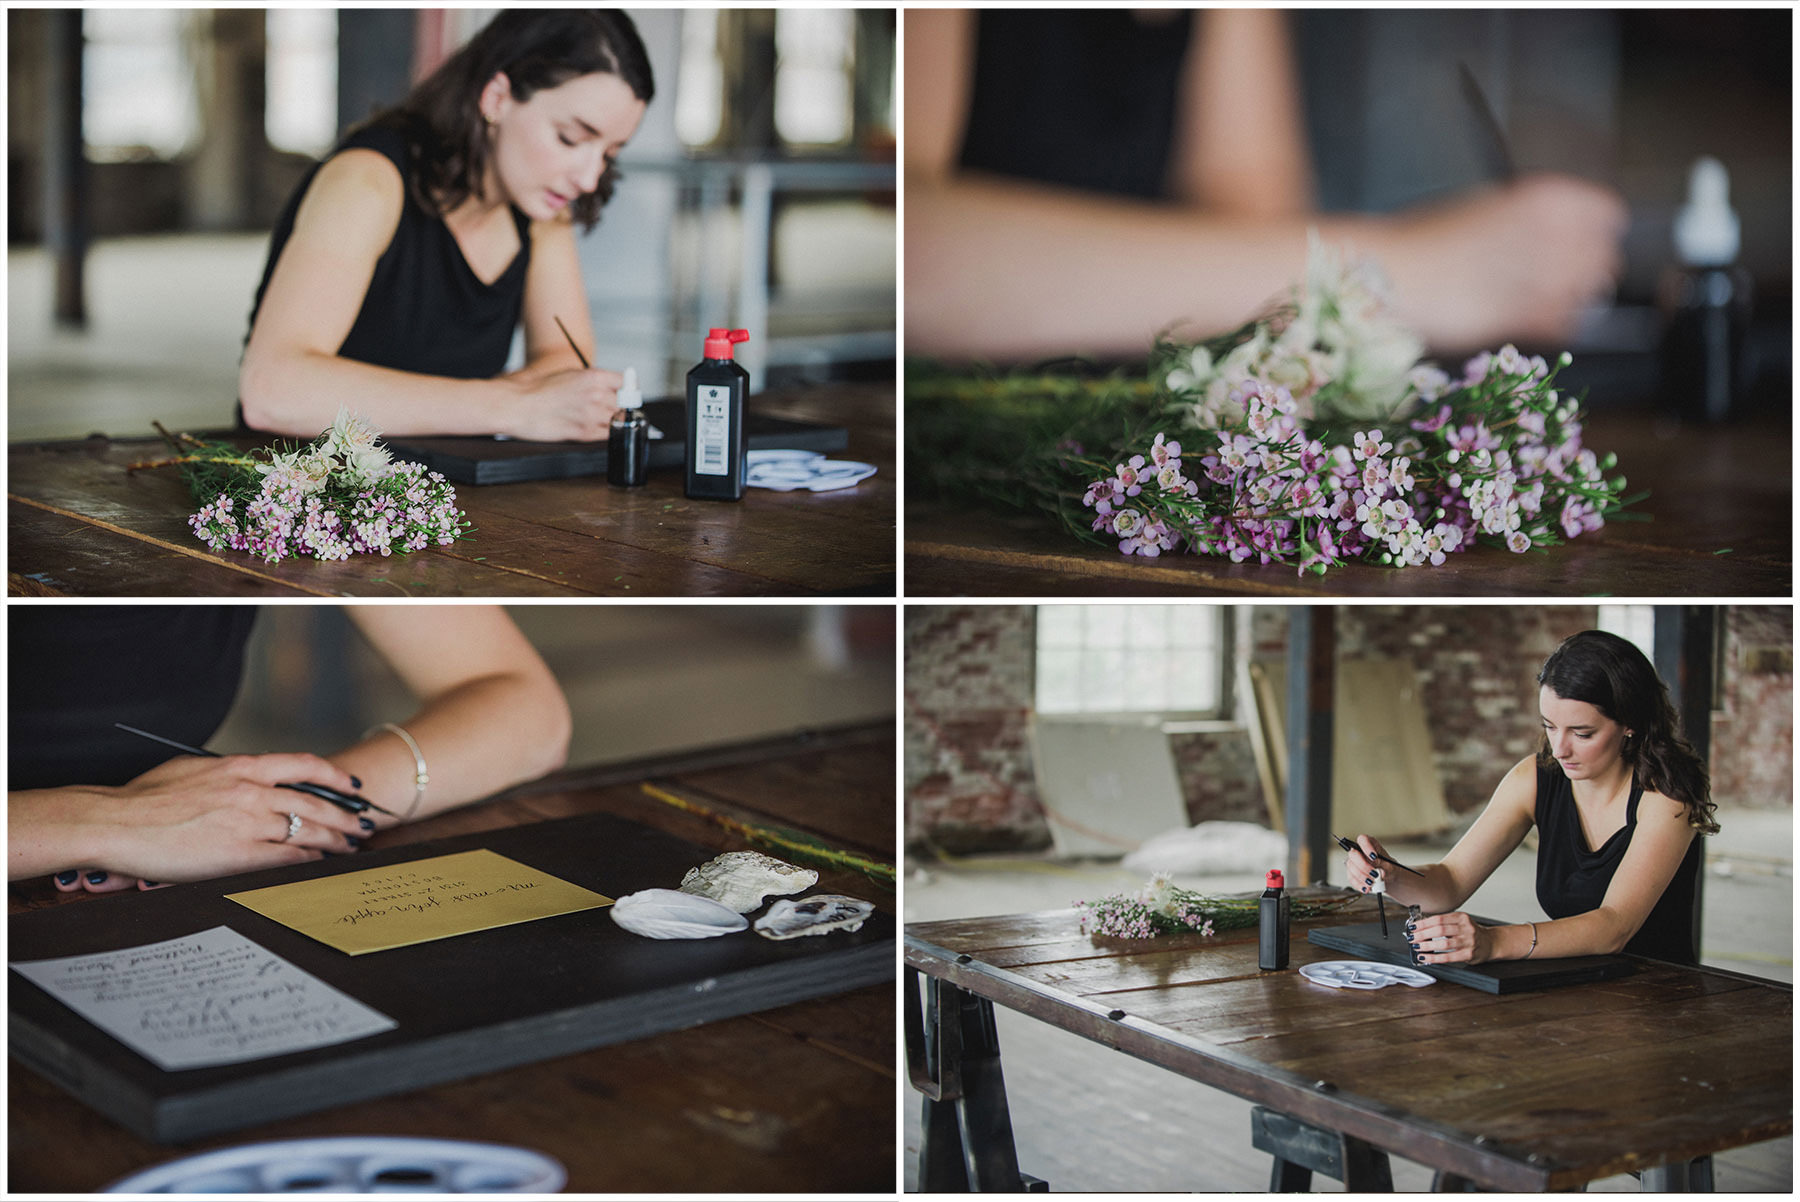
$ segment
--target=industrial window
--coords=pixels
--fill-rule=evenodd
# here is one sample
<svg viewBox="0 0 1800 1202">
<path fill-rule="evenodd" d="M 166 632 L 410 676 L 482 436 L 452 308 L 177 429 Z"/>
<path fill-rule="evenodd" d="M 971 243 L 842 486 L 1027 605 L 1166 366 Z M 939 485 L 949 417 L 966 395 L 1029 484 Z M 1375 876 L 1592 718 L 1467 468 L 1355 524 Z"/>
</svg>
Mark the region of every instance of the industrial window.
<svg viewBox="0 0 1800 1202">
<path fill-rule="evenodd" d="M 851 140 L 853 129 L 853 92 L 855 16 L 849 9 L 778 9 L 776 25 L 777 67 L 775 81 L 775 122 L 778 135 L 787 145 L 842 146 Z"/>
<path fill-rule="evenodd" d="M 691 147 L 710 146 L 719 136 L 722 122 L 724 75 L 719 46 L 719 14 L 717 10 L 695 9 L 681 13 L 681 55 L 674 103 L 677 134 L 684 145 Z"/>
<path fill-rule="evenodd" d="M 90 9 L 83 13 L 83 133 L 89 158 L 94 161 L 128 161 L 147 157 L 169 161 L 181 155 L 198 135 L 199 121 L 196 75 L 190 52 L 198 22 L 206 16 L 196 10 L 135 9 Z"/>
<path fill-rule="evenodd" d="M 1042 605 L 1037 607 L 1036 706 L 1039 715 L 1115 715 L 1156 714 L 1168 718 L 1221 718 L 1229 700 L 1224 678 L 1230 664 L 1224 608 L 1213 605 Z"/>
<path fill-rule="evenodd" d="M 1655 611 L 1652 605 L 1616 605 L 1602 604 L 1597 607 L 1596 625 L 1600 629 L 1626 639 L 1638 647 L 1646 657 L 1654 659 Z"/>
<path fill-rule="evenodd" d="M 337 15 L 334 9 L 273 8 L 265 14 L 267 47 L 265 129 L 268 142 L 276 148 L 321 158 L 332 147 L 337 133 Z"/>
</svg>

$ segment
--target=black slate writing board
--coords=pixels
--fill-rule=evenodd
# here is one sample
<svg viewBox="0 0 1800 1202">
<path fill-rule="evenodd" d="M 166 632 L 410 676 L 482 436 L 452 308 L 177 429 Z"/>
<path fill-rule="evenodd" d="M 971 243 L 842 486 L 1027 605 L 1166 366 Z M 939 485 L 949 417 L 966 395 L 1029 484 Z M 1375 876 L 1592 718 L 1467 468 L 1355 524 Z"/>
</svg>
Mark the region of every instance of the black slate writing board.
<svg viewBox="0 0 1800 1202">
<path fill-rule="evenodd" d="M 1627 957 L 1602 955 L 1539 960 L 1499 961 L 1475 965 L 1414 965 L 1404 930 L 1405 910 L 1401 907 L 1398 918 L 1390 913 L 1389 936 L 1384 942 L 1379 922 L 1313 929 L 1308 932 L 1308 942 L 1373 961 L 1410 966 L 1443 980 L 1495 994 L 1505 994 L 1606 980 L 1629 975 L 1636 970 Z M 1495 925 L 1495 919 L 1477 919 L 1483 925 Z"/>
<path fill-rule="evenodd" d="M 628 933 L 611 921 L 610 908 L 593 909 L 352 958 L 225 898 L 228 893 L 484 847 L 607 896 L 677 885 L 686 871 L 718 853 L 607 815 L 593 814 L 147 892 L 126 892 L 9 917 L 10 961 L 65 957 L 147 944 L 225 925 L 397 1022 L 397 1028 L 362 1040 L 234 1065 L 169 1072 L 158 1068 L 15 973 L 10 975 L 9 1053 L 147 1140 L 173 1143 L 894 980 L 895 919 L 878 911 L 859 929 L 777 942 L 748 930 L 705 940 L 655 941 Z"/>
<path fill-rule="evenodd" d="M 419 462 L 454 482 L 479 485 L 605 475 L 608 443 L 550 443 L 463 436 L 383 440 L 398 458 Z M 847 447 L 848 435 L 844 428 L 758 414 L 753 399 L 747 407 L 746 424 L 750 449 L 788 448 L 832 453 Z M 685 456 L 686 412 L 683 399 L 665 399 L 646 402 L 643 409 L 648 421 L 663 432 L 664 438 L 649 441 L 649 463 L 652 470 L 682 470 Z"/>
</svg>

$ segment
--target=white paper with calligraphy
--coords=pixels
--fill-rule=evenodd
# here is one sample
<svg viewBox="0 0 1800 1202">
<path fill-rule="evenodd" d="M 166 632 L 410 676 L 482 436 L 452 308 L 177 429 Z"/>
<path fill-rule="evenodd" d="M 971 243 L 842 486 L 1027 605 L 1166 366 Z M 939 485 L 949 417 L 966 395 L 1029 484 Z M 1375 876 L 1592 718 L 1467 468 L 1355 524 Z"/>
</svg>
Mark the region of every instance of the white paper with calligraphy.
<svg viewBox="0 0 1800 1202">
<path fill-rule="evenodd" d="M 112 952 L 12 964 L 12 969 L 164 1070 L 193 1069 L 261 1059 L 363 1038 L 396 1027 L 395 1021 L 330 986 L 226 926 L 175 939 Z"/>
</svg>

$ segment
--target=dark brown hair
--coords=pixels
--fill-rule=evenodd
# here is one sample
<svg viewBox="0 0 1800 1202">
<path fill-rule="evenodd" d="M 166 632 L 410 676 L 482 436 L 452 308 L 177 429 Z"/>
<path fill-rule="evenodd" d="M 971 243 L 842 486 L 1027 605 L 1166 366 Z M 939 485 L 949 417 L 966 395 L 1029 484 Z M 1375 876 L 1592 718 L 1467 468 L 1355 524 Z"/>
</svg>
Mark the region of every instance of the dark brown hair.
<svg viewBox="0 0 1800 1202">
<path fill-rule="evenodd" d="M 1536 679 L 1562 699 L 1586 702 L 1633 733 L 1620 752 L 1641 788 L 1662 794 L 1685 805 L 1690 826 L 1704 834 L 1718 833 L 1706 766 L 1680 732 L 1679 721 L 1665 685 L 1641 650 L 1625 638 L 1591 629 L 1569 637 L 1547 658 Z M 1547 768 L 1555 763 L 1546 737 L 1539 747 L 1538 762 Z"/>
<path fill-rule="evenodd" d="M 536 9 L 503 11 L 412 91 L 401 104 L 374 117 L 368 124 L 392 124 L 405 135 L 409 152 L 408 190 L 413 200 L 431 213 L 446 213 L 481 191 L 490 152 L 490 133 L 479 106 L 481 91 L 498 72 L 507 75 L 514 99 L 525 102 L 537 91 L 555 87 L 581 75 L 601 73 L 617 76 L 647 105 L 654 96 L 653 74 L 645 47 L 631 19 L 621 10 Z M 593 227 L 620 177 L 617 168 L 609 163 L 593 191 L 575 199 L 570 206 L 571 217 L 585 229 Z"/>
</svg>

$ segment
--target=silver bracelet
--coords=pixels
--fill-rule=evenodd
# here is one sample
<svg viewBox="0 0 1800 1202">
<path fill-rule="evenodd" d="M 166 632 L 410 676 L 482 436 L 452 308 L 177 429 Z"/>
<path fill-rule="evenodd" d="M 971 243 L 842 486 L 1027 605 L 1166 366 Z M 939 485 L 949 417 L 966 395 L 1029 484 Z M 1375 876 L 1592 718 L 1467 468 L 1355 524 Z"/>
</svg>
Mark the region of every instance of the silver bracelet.
<svg viewBox="0 0 1800 1202">
<path fill-rule="evenodd" d="M 426 761 L 416 740 L 402 727 L 393 723 L 381 723 L 364 731 L 364 739 L 378 732 L 384 731 L 393 733 L 403 740 L 410 750 L 415 762 L 415 791 L 411 804 L 401 821 L 409 821 L 415 814 L 425 793 L 429 780 Z"/>
<path fill-rule="evenodd" d="M 1532 944 L 1523 958 L 1530 958 L 1535 949 L 1538 944 L 1538 934 L 1535 922 L 1527 923 L 1531 927 L 1532 937 Z"/>
</svg>

